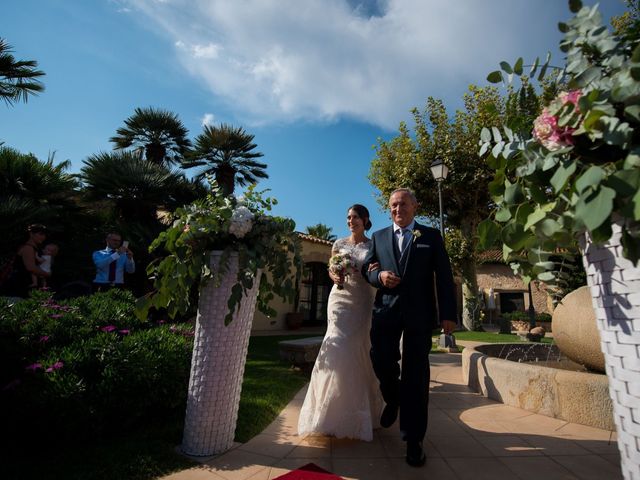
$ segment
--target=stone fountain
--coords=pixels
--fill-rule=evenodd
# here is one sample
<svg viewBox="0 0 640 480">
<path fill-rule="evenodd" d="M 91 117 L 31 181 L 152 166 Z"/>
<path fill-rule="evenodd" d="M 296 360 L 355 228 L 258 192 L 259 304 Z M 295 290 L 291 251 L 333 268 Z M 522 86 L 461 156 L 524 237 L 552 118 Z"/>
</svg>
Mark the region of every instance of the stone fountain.
<svg viewBox="0 0 640 480">
<path fill-rule="evenodd" d="M 604 373 L 604 359 L 600 349 L 600 341 L 588 287 L 582 287 L 565 297 L 555 310 L 553 316 L 554 345 L 534 344 L 489 344 L 463 350 L 463 373 L 465 382 L 472 388 L 487 397 L 515 407 L 572 422 L 608 430 L 615 430 L 612 412 L 612 404 L 608 388 L 608 380 Z"/>
</svg>

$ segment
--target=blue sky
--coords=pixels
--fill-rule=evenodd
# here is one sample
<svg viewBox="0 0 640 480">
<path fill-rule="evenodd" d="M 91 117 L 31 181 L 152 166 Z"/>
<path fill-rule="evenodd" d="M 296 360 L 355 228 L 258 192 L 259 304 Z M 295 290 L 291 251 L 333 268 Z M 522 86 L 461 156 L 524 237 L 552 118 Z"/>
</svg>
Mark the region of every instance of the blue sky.
<svg viewBox="0 0 640 480">
<path fill-rule="evenodd" d="M 409 120 L 410 108 L 423 106 L 428 96 L 443 98 L 452 115 L 469 84 L 486 85 L 485 77 L 502 60 L 514 61 L 519 55 L 530 61 L 550 50 L 559 62 L 557 22 L 571 17 L 564 0 L 82 0 L 25 0 L 4 2 L 0 33 L 13 47 L 16 58 L 37 60 L 46 73 L 44 94 L 12 107 L 0 106 L 0 140 L 24 152 L 32 152 L 43 160 L 54 150 L 56 161 L 70 160 L 75 173 L 88 155 L 113 148 L 108 140 L 137 107 L 153 106 L 177 113 L 194 138 L 205 123 L 231 123 L 253 133 L 271 177 L 258 185 L 280 201 L 275 213 L 295 219 L 299 230 L 319 222 L 328 224 L 338 236 L 346 236 L 345 210 L 351 203 L 363 203 L 370 209 L 375 230 L 389 224 L 388 214 L 380 210 L 367 177 L 377 138 L 392 139 L 401 120 Z M 624 11 L 624 0 L 600 1 L 602 15 L 607 19 Z"/>
</svg>

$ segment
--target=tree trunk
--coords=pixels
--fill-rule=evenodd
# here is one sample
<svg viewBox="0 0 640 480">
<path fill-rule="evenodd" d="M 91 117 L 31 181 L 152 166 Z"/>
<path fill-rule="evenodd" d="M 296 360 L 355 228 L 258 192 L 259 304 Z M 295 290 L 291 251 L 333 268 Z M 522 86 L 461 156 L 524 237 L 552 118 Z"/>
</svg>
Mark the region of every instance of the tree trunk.
<svg viewBox="0 0 640 480">
<path fill-rule="evenodd" d="M 148 143 L 145 148 L 146 160 L 157 165 L 162 165 L 165 163 L 166 149 L 162 144 Z"/>
<path fill-rule="evenodd" d="M 475 242 L 472 242 L 468 252 L 467 258 L 462 259 L 460 263 L 460 269 L 462 284 L 462 323 L 465 328 L 470 331 L 477 331 L 481 330 L 480 313 L 480 305 L 478 299 L 478 293 L 475 252 Z M 476 236 L 477 222 L 472 219 L 470 219 L 460 225 L 460 230 L 463 236 L 468 239 L 474 239 Z"/>
<path fill-rule="evenodd" d="M 222 166 L 216 171 L 215 178 L 216 176 L 216 181 L 222 190 L 223 195 L 226 196 L 232 195 L 234 192 L 236 171 L 232 168 L 226 166 Z"/>
<path fill-rule="evenodd" d="M 480 306 L 477 293 L 478 291 L 476 273 L 476 262 L 474 257 L 470 259 L 466 259 L 461 262 L 462 296 L 462 322 L 465 329 L 472 331 L 477 331 L 481 330 L 480 315 Z"/>
</svg>

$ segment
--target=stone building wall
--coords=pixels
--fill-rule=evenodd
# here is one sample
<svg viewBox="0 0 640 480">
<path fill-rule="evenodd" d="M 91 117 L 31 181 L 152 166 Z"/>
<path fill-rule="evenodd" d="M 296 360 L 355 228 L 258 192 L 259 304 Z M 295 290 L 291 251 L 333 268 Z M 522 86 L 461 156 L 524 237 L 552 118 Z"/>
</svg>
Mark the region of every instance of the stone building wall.
<svg viewBox="0 0 640 480">
<path fill-rule="evenodd" d="M 252 331 L 278 330 L 282 330 L 286 329 L 286 314 L 294 311 L 294 307 L 293 303 L 285 302 L 279 296 L 275 296 L 269 305 L 277 312 L 275 316 L 268 317 L 256 309 L 252 327 Z M 332 243 L 303 234 L 300 234 L 301 244 L 301 255 L 303 263 L 315 262 L 319 262 L 327 264 L 331 255 L 331 249 Z"/>
<path fill-rule="evenodd" d="M 502 292 L 522 292 L 524 297 L 524 308 L 528 309 L 529 305 L 528 290 L 523 281 L 513 273 L 512 269 L 507 265 L 499 263 L 485 263 L 477 265 L 477 278 L 478 286 L 483 292 L 487 301 L 489 291 L 492 287 L 496 296 L 496 307 L 499 312 L 500 303 L 498 295 Z M 532 282 L 532 294 L 535 311 L 539 313 L 551 313 L 553 309 L 550 297 L 546 292 L 545 285 L 539 282 Z"/>
</svg>

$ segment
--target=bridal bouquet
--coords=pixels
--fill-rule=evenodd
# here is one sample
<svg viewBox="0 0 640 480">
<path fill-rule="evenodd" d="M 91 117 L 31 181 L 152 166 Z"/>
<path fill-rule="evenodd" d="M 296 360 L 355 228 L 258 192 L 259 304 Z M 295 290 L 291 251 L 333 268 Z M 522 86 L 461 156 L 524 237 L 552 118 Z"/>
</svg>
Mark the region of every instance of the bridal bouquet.
<svg viewBox="0 0 640 480">
<path fill-rule="evenodd" d="M 345 277 L 353 273 L 357 273 L 357 267 L 350 254 L 335 254 L 330 258 L 328 267 L 330 272 L 341 277 Z M 338 284 L 336 289 L 343 289 L 343 285 Z"/>
</svg>

